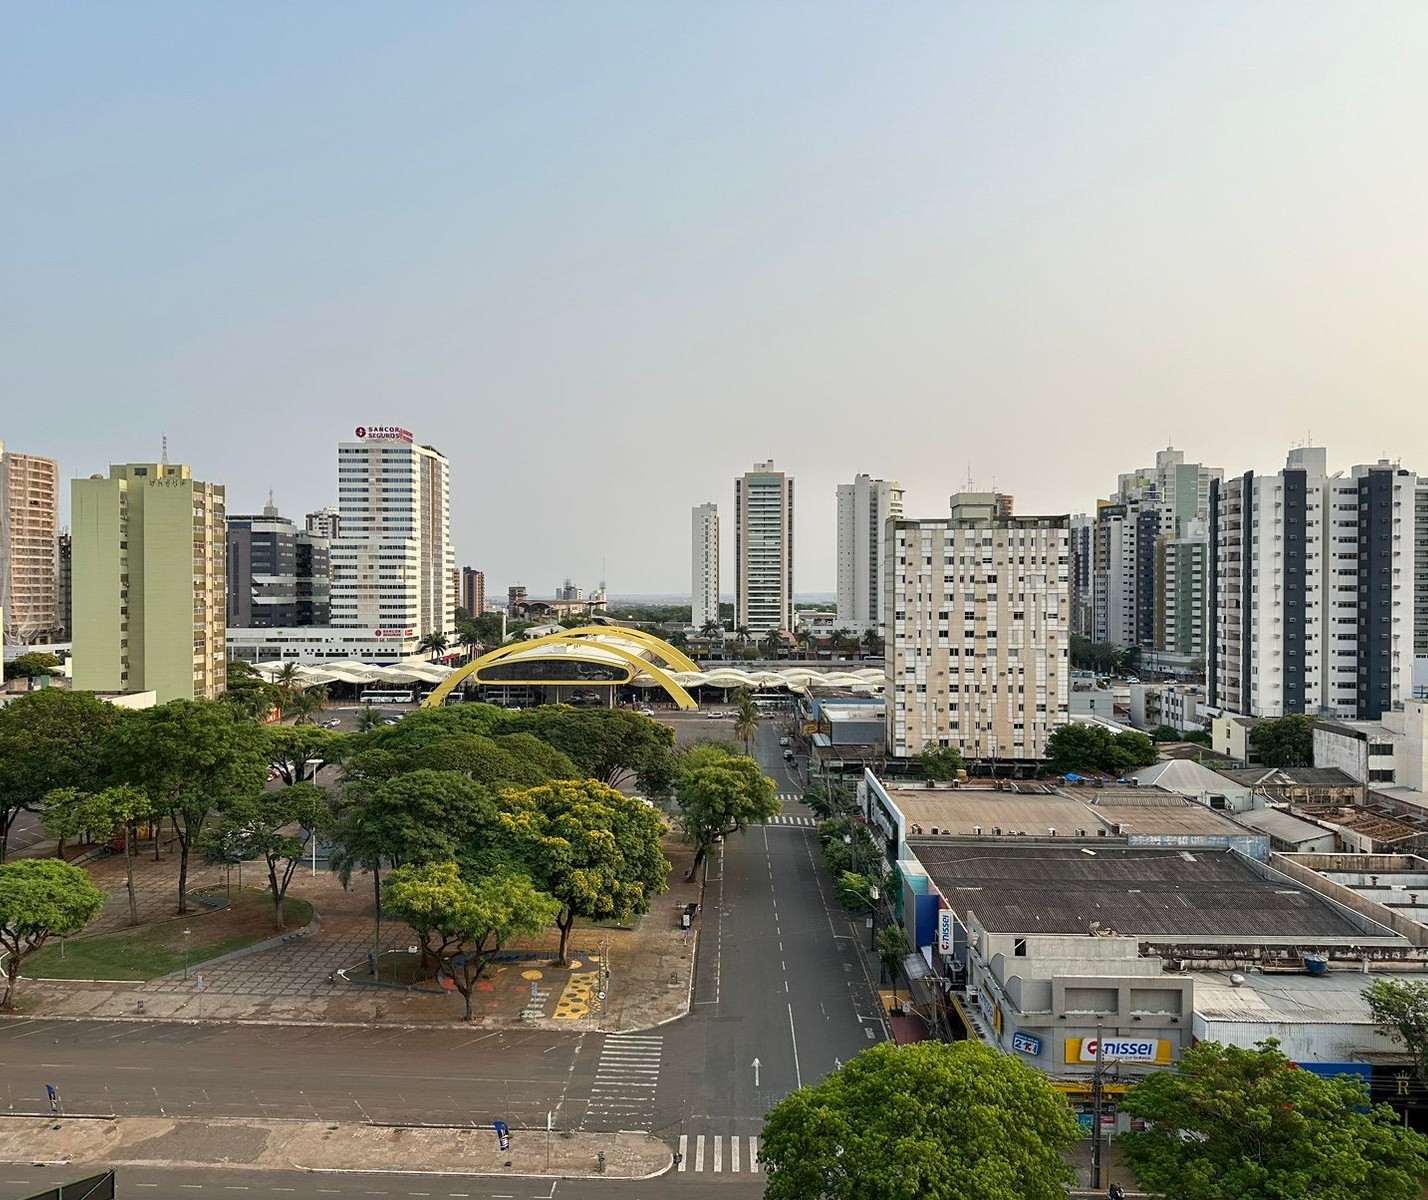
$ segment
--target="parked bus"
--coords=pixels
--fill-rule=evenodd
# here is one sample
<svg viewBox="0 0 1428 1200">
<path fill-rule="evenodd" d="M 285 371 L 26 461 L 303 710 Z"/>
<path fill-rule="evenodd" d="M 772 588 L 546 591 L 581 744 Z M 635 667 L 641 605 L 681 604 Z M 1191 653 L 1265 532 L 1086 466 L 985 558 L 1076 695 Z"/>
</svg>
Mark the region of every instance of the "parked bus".
<svg viewBox="0 0 1428 1200">
<path fill-rule="evenodd" d="M 370 688 L 362 691 L 359 695 L 359 701 L 363 704 L 410 704 L 416 702 L 416 688 Z"/>
</svg>

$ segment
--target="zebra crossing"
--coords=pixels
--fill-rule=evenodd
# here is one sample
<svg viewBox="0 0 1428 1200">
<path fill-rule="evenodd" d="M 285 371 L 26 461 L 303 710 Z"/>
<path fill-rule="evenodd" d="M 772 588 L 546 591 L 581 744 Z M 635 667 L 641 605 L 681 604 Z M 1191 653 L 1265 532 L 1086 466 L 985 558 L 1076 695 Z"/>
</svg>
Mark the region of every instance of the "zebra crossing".
<svg viewBox="0 0 1428 1200">
<path fill-rule="evenodd" d="M 709 1173 L 741 1173 L 764 1174 L 759 1159 L 759 1140 L 757 1136 L 682 1134 L 678 1138 L 676 1172 Z"/>
<path fill-rule="evenodd" d="M 655 1110 L 655 1093 L 658 1082 L 663 1046 L 663 1036 L 643 1034 L 610 1034 L 605 1038 L 592 1087 L 585 1123 L 600 1128 L 628 1131 L 646 1131 L 652 1126 Z"/>
<path fill-rule="evenodd" d="M 818 822 L 816 818 L 808 816 L 781 814 L 769 819 L 766 823 L 770 825 L 788 825 L 808 827 L 816 826 Z"/>
</svg>

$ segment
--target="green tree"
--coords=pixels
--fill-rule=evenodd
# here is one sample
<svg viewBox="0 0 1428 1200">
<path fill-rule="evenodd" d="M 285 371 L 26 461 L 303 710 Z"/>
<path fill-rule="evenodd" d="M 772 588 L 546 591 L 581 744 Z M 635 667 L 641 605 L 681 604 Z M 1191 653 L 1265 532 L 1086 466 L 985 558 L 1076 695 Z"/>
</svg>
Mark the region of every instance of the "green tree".
<svg viewBox="0 0 1428 1200">
<path fill-rule="evenodd" d="M 450 860 L 469 866 L 491 866 L 498 856 L 499 827 L 495 800 L 487 787 L 453 771 L 417 770 L 397 775 L 376 784 L 357 801 L 363 812 L 363 837 L 381 859 L 392 866 L 421 865 Z"/>
<path fill-rule="evenodd" d="M 775 1105 L 766 1120 L 760 1153 L 767 1172 L 766 1200 L 1063 1200 L 1075 1174 L 1061 1155 L 1079 1139 L 1079 1127 L 1065 1100 L 1038 1070 L 975 1041 L 947 1043 L 929 1041 L 898 1047 L 887 1043 L 864 1051 L 816 1085 L 800 1088 Z"/>
<path fill-rule="evenodd" d="M 759 711 L 747 689 L 741 687 L 736 694 L 736 702 L 734 732 L 736 737 L 742 742 L 746 756 L 750 752 L 752 743 L 757 735 L 757 727 L 760 717 Z"/>
<path fill-rule="evenodd" d="M 584 709 L 550 705 L 506 715 L 502 728 L 505 733 L 530 733 L 565 754 L 584 776 L 616 788 L 635 779 L 642 784 L 651 773 L 660 774 L 667 771 L 673 753 L 674 735 L 672 728 L 628 710 Z"/>
<path fill-rule="evenodd" d="M 176 700 L 149 709 L 129 711 L 106 739 L 105 758 L 111 778 L 143 789 L 158 810 L 170 816 L 179 843 L 178 914 L 188 913 L 187 881 L 190 856 L 211 811 L 260 792 L 266 782 L 269 762 L 263 732 L 220 701 Z"/>
<path fill-rule="evenodd" d="M 282 707 L 284 717 L 292 717 L 294 726 L 313 722 L 316 715 L 326 707 L 329 692 L 324 684 L 314 686 L 293 688 L 286 691 Z"/>
<path fill-rule="evenodd" d="M 370 733 L 383 727 L 385 723 L 385 717 L 377 706 L 369 702 L 362 705 L 356 720 L 356 728 L 358 733 Z"/>
<path fill-rule="evenodd" d="M 270 717 L 281 705 L 283 697 L 280 689 L 263 678 L 252 665 L 241 660 L 229 660 L 227 665 L 226 688 L 221 699 L 231 706 L 247 719 L 254 721 L 263 721 Z"/>
<path fill-rule="evenodd" d="M 104 779 L 103 747 L 107 734 L 121 720 L 121 710 L 87 693 L 48 688 L 23 695 L 0 708 L 0 862 L 6 858 L 10 829 L 21 811 L 39 812 L 49 792 L 67 787 L 87 792 L 100 789 Z"/>
<path fill-rule="evenodd" d="M 67 937 L 79 932 L 100 913 L 106 898 L 83 870 L 54 859 L 29 859 L 0 865 L 0 959 L 4 960 L 6 983 L 0 1002 L 0 1010 L 12 1010 L 16 985 L 24 959 L 52 936 Z"/>
<path fill-rule="evenodd" d="M 1152 764 L 1158 760 L 1156 746 L 1146 734 L 1134 731 L 1115 734 L 1103 726 L 1071 722 L 1057 728 L 1047 741 L 1048 769 L 1054 774 L 1085 773 L 1118 774 Z"/>
<path fill-rule="evenodd" d="M 891 924 L 879 930 L 876 941 L 882 979 L 892 978 L 895 986 L 905 960 L 911 949 L 907 934 L 901 925 Z"/>
<path fill-rule="evenodd" d="M 703 637 L 707 639 L 713 639 L 718 637 L 723 633 L 723 629 L 717 620 L 711 617 L 706 620 L 701 627 L 700 632 Z"/>
<path fill-rule="evenodd" d="M 268 760 L 286 786 L 291 786 L 299 783 L 315 781 L 317 773 L 326 765 L 341 761 L 349 741 L 347 735 L 313 725 L 274 725 L 262 729 Z"/>
<path fill-rule="evenodd" d="M 468 883 L 453 861 L 420 867 L 407 867 L 394 871 L 383 886 L 382 898 L 388 914 L 408 924 L 418 936 L 426 959 L 438 963 L 465 1001 L 464 1021 L 473 1020 L 472 998 L 476 985 L 493 958 L 512 937 L 537 934 L 557 918 L 560 906 L 555 899 L 535 889 L 527 875 L 504 871 Z"/>
<path fill-rule="evenodd" d="M 130 926 L 138 926 L 139 918 L 133 867 L 138 822 L 153 820 L 158 815 L 150 797 L 137 787 L 120 785 L 94 793 L 86 793 L 73 788 L 59 789 L 47 795 L 43 820 L 47 833 L 56 838 L 61 848 L 66 840 L 86 831 L 107 838 L 117 829 L 122 832 Z"/>
<path fill-rule="evenodd" d="M 276 929 L 284 929 L 283 915 L 285 897 L 296 869 L 303 860 L 314 838 L 330 832 L 335 822 L 332 804 L 325 790 L 306 781 L 280 789 L 240 797 L 226 805 L 217 824 L 203 835 L 202 847 L 212 861 L 229 862 L 261 859 L 267 868 Z"/>
<path fill-rule="evenodd" d="M 423 652 L 430 653 L 433 661 L 439 660 L 448 648 L 449 640 L 445 634 L 440 632 L 432 632 L 423 636 L 419 644 L 419 649 Z"/>
<path fill-rule="evenodd" d="M 869 657 L 884 655 L 884 639 L 875 629 L 869 628 L 862 636 L 862 646 Z"/>
<path fill-rule="evenodd" d="M 1384 1027 L 1391 1039 L 1405 1047 L 1412 1056 L 1419 1079 L 1428 1081 L 1428 983 L 1422 981 L 1380 977 L 1362 991 L 1375 1022 Z"/>
<path fill-rule="evenodd" d="M 741 647 L 745 646 L 752 638 L 752 633 L 748 626 L 744 624 L 739 624 L 734 631 L 734 637 L 737 645 Z"/>
<path fill-rule="evenodd" d="M 1372 1106 L 1366 1089 L 1356 1077 L 1327 1079 L 1295 1067 L 1270 1039 L 1252 1050 L 1205 1041 L 1185 1050 L 1175 1069 L 1154 1073 L 1128 1091 L 1121 1110 L 1153 1123 L 1149 1128 L 1120 1135 L 1116 1144 L 1142 1187 L 1173 1200 L 1271 1200 L 1311 1196 L 1318 1200 L 1416 1200 L 1428 1171 L 1428 1139 L 1401 1127 L 1388 1105 Z"/>
<path fill-rule="evenodd" d="M 61 660 L 54 655 L 44 652 L 28 652 L 20 655 L 4 666 L 4 675 L 5 679 L 22 678 L 30 679 L 57 674 L 62 666 Z"/>
<path fill-rule="evenodd" d="M 777 658 L 784 647 L 783 639 L 777 630 L 769 630 L 761 641 L 760 646 L 766 657 L 773 659 Z"/>
<path fill-rule="evenodd" d="M 1183 740 L 1183 734 L 1173 726 L 1166 724 L 1161 724 L 1151 730 L 1149 736 L 1154 743 L 1175 742 Z"/>
<path fill-rule="evenodd" d="M 1274 767 L 1312 767 L 1314 762 L 1313 741 L 1314 719 L 1306 714 L 1290 714 L 1277 719 L 1262 721 L 1250 730 L 1249 739 L 1250 748 L 1264 765 Z"/>
<path fill-rule="evenodd" d="M 918 773 L 925 779 L 937 781 L 955 781 L 962 777 L 964 770 L 964 762 L 960 751 L 955 747 L 947 747 L 933 746 L 929 744 L 925 746 L 916 759 Z"/>
<path fill-rule="evenodd" d="M 770 819 L 779 812 L 775 782 L 763 774 L 756 761 L 746 755 L 732 755 L 713 743 L 688 751 L 674 790 L 686 839 L 695 847 L 695 856 L 687 878 L 693 880 L 710 850 L 718 840 Z"/>
<path fill-rule="evenodd" d="M 596 780 L 561 781 L 529 790 L 505 792 L 502 796 L 502 822 L 515 841 L 537 886 L 554 897 L 561 905 L 556 921 L 560 934 L 558 962 L 563 965 L 567 960 L 569 934 L 576 920 L 625 920 L 648 911 L 653 896 L 665 890 L 670 866 L 659 846 L 664 825 L 655 809 Z"/>
</svg>

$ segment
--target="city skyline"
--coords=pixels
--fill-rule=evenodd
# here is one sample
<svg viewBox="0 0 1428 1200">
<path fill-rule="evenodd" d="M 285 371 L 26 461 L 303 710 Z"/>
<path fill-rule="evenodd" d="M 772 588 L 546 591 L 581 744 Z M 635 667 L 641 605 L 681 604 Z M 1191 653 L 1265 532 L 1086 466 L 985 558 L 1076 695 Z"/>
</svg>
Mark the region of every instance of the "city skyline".
<svg viewBox="0 0 1428 1200">
<path fill-rule="evenodd" d="M 1428 260 L 1421 224 L 1428 170 L 1415 115 L 1428 107 L 1428 9 L 1274 4 L 1159 10 L 1114 3 L 1089 8 L 830 7 L 812 18 L 797 6 L 714 9 L 434 6 L 401 23 L 376 6 L 283 13 L 215 8 L 40 9 L 14 13 L 1 80 L 12 182 L 0 202 L 9 229 L 0 294 L 11 336 L 0 366 L 6 441 L 19 452 L 57 458 L 66 481 L 157 455 L 164 434 L 173 458 L 226 485 L 235 508 L 256 512 L 271 488 L 287 513 L 333 504 L 327 449 L 363 422 L 415 428 L 452 459 L 453 536 L 463 561 L 481 562 L 494 587 L 608 579 L 614 591 L 678 593 L 686 589 L 688 508 L 732 501 L 729 479 L 749 462 L 772 457 L 801 481 L 797 578 L 818 591 L 835 587 L 835 486 L 862 471 L 901 481 L 913 516 L 940 517 L 952 491 L 999 486 L 1029 512 L 1087 510 L 1097 462 L 1134 462 L 1169 441 L 1195 459 L 1271 471 L 1296 441 L 1329 445 L 1340 463 L 1422 459 L 1428 443 L 1428 365 L 1414 349 Z"/>
</svg>

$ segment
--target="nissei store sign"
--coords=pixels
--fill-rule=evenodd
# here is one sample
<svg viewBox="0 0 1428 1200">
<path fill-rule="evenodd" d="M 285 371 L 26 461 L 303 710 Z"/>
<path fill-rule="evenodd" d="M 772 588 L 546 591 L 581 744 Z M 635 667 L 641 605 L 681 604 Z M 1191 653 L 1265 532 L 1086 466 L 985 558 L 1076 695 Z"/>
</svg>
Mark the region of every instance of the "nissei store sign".
<svg viewBox="0 0 1428 1200">
<path fill-rule="evenodd" d="M 360 440 L 399 440 L 409 443 L 413 442 L 413 434 L 408 430 L 400 427 L 386 426 L 360 426 L 355 428 L 355 437 Z"/>
<path fill-rule="evenodd" d="M 938 913 L 938 952 L 943 955 L 952 955 L 954 948 L 953 921 L 953 912 L 949 909 L 941 909 Z"/>
<path fill-rule="evenodd" d="M 1167 1064 L 1171 1061 L 1172 1045 L 1168 1040 L 1107 1039 L 1100 1039 L 1102 1062 L 1117 1062 Z M 1092 1063 L 1096 1062 L 1098 1038 L 1066 1039 L 1066 1061 L 1071 1062 Z"/>
<path fill-rule="evenodd" d="M 1012 1044 L 1013 1050 L 1034 1056 L 1040 1055 L 1042 1048 L 1042 1039 L 1029 1034 L 1018 1032 L 1013 1035 Z"/>
</svg>

